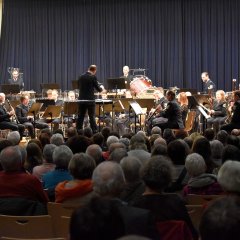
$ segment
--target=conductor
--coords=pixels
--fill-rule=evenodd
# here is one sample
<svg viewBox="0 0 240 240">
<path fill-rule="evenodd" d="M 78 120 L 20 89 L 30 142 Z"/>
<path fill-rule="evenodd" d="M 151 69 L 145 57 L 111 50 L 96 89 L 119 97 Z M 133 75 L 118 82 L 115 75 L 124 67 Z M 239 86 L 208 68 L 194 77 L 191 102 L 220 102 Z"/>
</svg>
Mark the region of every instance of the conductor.
<svg viewBox="0 0 240 240">
<path fill-rule="evenodd" d="M 97 127 L 95 119 L 95 101 L 94 90 L 96 90 L 100 92 L 104 90 L 104 86 L 99 84 L 96 77 L 97 67 L 96 65 L 90 65 L 87 72 L 82 75 L 78 78 L 79 98 L 79 107 L 77 123 L 77 129 L 79 130 L 83 128 L 83 123 L 86 112 L 88 111 L 89 119 L 92 130 L 95 134 L 97 131 Z"/>
</svg>

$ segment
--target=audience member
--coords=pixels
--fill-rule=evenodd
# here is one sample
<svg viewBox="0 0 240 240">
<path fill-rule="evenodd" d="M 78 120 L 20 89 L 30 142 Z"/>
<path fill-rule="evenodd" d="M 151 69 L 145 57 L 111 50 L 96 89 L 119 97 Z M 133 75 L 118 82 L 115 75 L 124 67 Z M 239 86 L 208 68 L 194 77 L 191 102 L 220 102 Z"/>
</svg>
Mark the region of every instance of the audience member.
<svg viewBox="0 0 240 240">
<path fill-rule="evenodd" d="M 7 140 L 9 140 L 12 144 L 13 145 L 17 145 L 19 144 L 21 139 L 20 135 L 18 131 L 13 131 L 9 132 L 7 136 Z"/>
<path fill-rule="evenodd" d="M 194 228 L 183 201 L 177 194 L 165 194 L 164 191 L 169 185 L 172 181 L 174 168 L 169 158 L 165 156 L 155 156 L 150 159 L 143 167 L 141 170 L 141 176 L 146 186 L 145 191 L 141 197 L 134 203 L 134 206 L 150 210 L 155 217 L 157 222 L 169 220 L 180 220 L 185 221 L 192 233 L 195 239 L 197 239 L 197 234 Z"/>
<path fill-rule="evenodd" d="M 237 146 L 231 145 L 227 145 L 223 148 L 222 153 L 222 165 L 225 161 L 229 160 L 233 160 L 240 161 L 240 152 L 239 148 L 235 147 Z"/>
<path fill-rule="evenodd" d="M 226 145 L 228 134 L 225 130 L 221 130 L 217 133 L 216 138 L 216 139 L 223 143 L 223 145 Z"/>
<path fill-rule="evenodd" d="M 123 170 L 126 182 L 126 183 L 122 192 L 120 196 L 121 199 L 131 205 L 143 194 L 145 187 L 144 183 L 143 182 L 140 177 L 140 170 L 142 166 L 142 163 L 137 158 L 133 157 L 125 157 L 121 160 L 120 164 Z"/>
<path fill-rule="evenodd" d="M 100 146 L 96 144 L 92 144 L 91 146 L 90 144 L 86 150 L 86 154 L 93 158 L 95 160 L 95 164 L 97 165 L 104 161 L 104 158 L 102 156 L 102 150 Z"/>
<path fill-rule="evenodd" d="M 124 187 L 125 183 L 125 179 L 123 171 L 120 165 L 114 162 L 107 161 L 98 165 L 95 169 L 92 176 L 93 182 L 93 188 L 95 193 L 102 197 L 108 198 L 115 202 L 116 206 L 117 205 L 124 223 L 125 230 L 125 234 L 136 234 L 149 237 L 153 239 L 159 239 L 158 233 L 157 233 L 155 225 L 152 221 L 153 220 L 149 211 L 142 209 L 135 208 L 128 206 L 118 199 Z"/>
<path fill-rule="evenodd" d="M 94 159 L 88 155 L 84 153 L 76 154 L 70 160 L 68 168 L 70 173 L 74 178 L 71 180 L 66 180 L 62 182 L 58 183 L 55 189 L 55 202 L 62 203 L 68 203 L 81 205 L 85 204 L 92 198 L 93 194 L 93 186 L 91 178 L 94 169 L 96 165 Z"/>
<path fill-rule="evenodd" d="M 215 195 L 223 193 L 222 189 L 217 181 L 217 177 L 215 175 L 207 173 L 206 172 L 207 167 L 205 162 L 203 158 L 200 154 L 195 153 L 191 153 L 193 154 L 188 155 L 186 159 L 185 166 L 190 177 L 188 184 L 184 187 L 183 191 L 183 195 L 185 198 L 188 194 L 209 195 Z"/>
<path fill-rule="evenodd" d="M 63 145 L 65 143 L 63 135 L 59 133 L 56 133 L 52 135 L 50 139 L 50 143 L 55 145 L 58 146 Z"/>
<path fill-rule="evenodd" d="M 43 150 L 43 163 L 41 165 L 37 166 L 34 167 L 33 170 L 32 174 L 38 178 L 40 180 L 42 180 L 42 176 L 48 172 L 53 171 L 55 168 L 55 164 L 53 164 L 53 153 L 56 147 L 56 145 L 52 144 L 46 144 Z"/>
<path fill-rule="evenodd" d="M 206 209 L 201 219 L 200 225 L 199 230 L 200 228 L 200 240 L 213 240 L 215 239 L 220 240 L 232 239 L 230 240 L 239 240 L 240 212 L 240 199 L 237 197 L 225 197 L 216 200 Z"/>
<path fill-rule="evenodd" d="M 215 138 L 215 134 L 214 129 L 210 128 L 206 128 L 208 129 L 205 129 L 204 133 L 204 137 L 209 141 L 211 141 Z"/>
<path fill-rule="evenodd" d="M 3 169 L 0 173 L 0 198 L 9 197 L 19 197 L 28 199 L 41 202 L 46 203 L 48 202 L 48 198 L 43 189 L 40 181 L 36 177 L 26 173 L 22 171 L 22 155 L 20 149 L 19 151 L 19 146 L 9 146 L 1 151 L 0 156 L 0 162 Z"/>
</svg>

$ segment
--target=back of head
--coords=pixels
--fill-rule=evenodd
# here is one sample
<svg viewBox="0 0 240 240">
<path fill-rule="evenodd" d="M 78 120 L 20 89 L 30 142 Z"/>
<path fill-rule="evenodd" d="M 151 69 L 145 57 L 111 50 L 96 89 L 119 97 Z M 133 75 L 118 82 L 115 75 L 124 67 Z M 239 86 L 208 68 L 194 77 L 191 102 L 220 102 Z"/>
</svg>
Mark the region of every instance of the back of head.
<svg viewBox="0 0 240 240">
<path fill-rule="evenodd" d="M 67 169 L 68 167 L 69 162 L 73 155 L 73 154 L 70 148 L 64 145 L 61 145 L 56 147 L 53 152 L 53 163 L 57 164 L 56 165 L 56 169 Z"/>
<path fill-rule="evenodd" d="M 157 192 L 161 192 L 166 188 L 167 188 L 172 181 L 173 177 L 174 171 L 173 165 L 168 157 L 164 156 L 153 156 L 155 157 L 151 157 L 151 159 L 146 162 L 141 170 L 140 174 L 142 178 L 142 179 L 148 188 Z"/>
<path fill-rule="evenodd" d="M 220 130 L 217 134 L 216 139 L 223 143 L 225 145 L 227 140 L 228 134 L 225 130 Z"/>
<path fill-rule="evenodd" d="M 147 149 L 145 137 L 144 138 L 141 134 L 137 135 L 139 134 L 136 134 L 131 138 L 130 143 L 129 149 L 132 150 L 137 149 L 141 149 L 147 151 Z"/>
<path fill-rule="evenodd" d="M 22 156 L 21 151 L 20 151 L 18 146 L 10 146 L 3 149 L 0 154 L 0 162 L 4 171 L 9 172 L 13 172 L 18 171 L 21 169 L 22 165 Z"/>
<path fill-rule="evenodd" d="M 218 140 L 214 140 L 210 142 L 211 150 L 213 159 L 220 159 L 222 156 L 222 152 L 224 147 L 222 143 Z"/>
<path fill-rule="evenodd" d="M 100 133 L 95 133 L 92 138 L 94 144 L 99 144 L 97 145 L 102 146 L 103 142 L 104 142 L 104 138 L 102 134 Z"/>
<path fill-rule="evenodd" d="M 156 134 L 157 134 L 161 135 L 162 133 L 162 131 L 160 127 L 156 126 L 154 126 L 151 131 L 151 135 Z"/>
<path fill-rule="evenodd" d="M 223 148 L 222 153 L 222 163 L 223 163 L 227 160 L 233 160 L 240 161 L 240 152 L 239 148 L 233 145 L 229 144 L 230 145 L 227 145 Z"/>
<path fill-rule="evenodd" d="M 64 140 L 63 135 L 59 133 L 56 133 L 52 135 L 50 139 L 50 143 L 52 144 L 56 144 L 54 145 L 59 146 L 64 144 Z"/>
<path fill-rule="evenodd" d="M 107 138 L 107 142 L 106 143 L 109 150 L 111 144 L 119 142 L 119 141 L 118 137 L 114 136 L 110 136 Z"/>
<path fill-rule="evenodd" d="M 118 206 L 115 201 L 103 198 L 93 198 L 87 205 L 80 208 L 74 211 L 71 217 L 69 232 L 70 232 L 70 240 L 88 239 L 89 240 L 112 240 L 122 236 L 125 234 L 124 224 L 119 210 Z"/>
<path fill-rule="evenodd" d="M 240 173 L 240 162 L 228 160 L 222 165 L 218 173 L 218 181 L 221 186 L 226 192 L 240 194 L 240 177 L 239 179 Z"/>
<path fill-rule="evenodd" d="M 239 147 L 239 138 L 238 137 L 233 135 L 229 135 L 227 138 L 227 142 L 225 143 L 233 145 L 237 147 Z"/>
<path fill-rule="evenodd" d="M 163 155 L 167 156 L 167 146 L 165 146 L 161 144 L 156 144 L 152 149 L 151 156 L 159 155 Z"/>
<path fill-rule="evenodd" d="M 95 161 L 96 165 L 98 165 L 102 160 L 102 150 L 99 145 L 95 144 L 92 144 L 91 146 L 90 144 L 86 150 L 86 154 L 87 154 L 92 157 Z"/>
<path fill-rule="evenodd" d="M 7 141 L 8 140 L 14 145 L 18 145 L 20 142 L 20 135 L 18 131 L 11 131 L 13 132 L 9 132 L 7 137 Z"/>
<path fill-rule="evenodd" d="M 125 148 L 117 148 L 112 152 L 111 153 L 108 160 L 113 161 L 119 163 L 120 163 L 120 162 L 122 159 L 123 158 L 127 156 L 128 156 L 127 151 Z"/>
<path fill-rule="evenodd" d="M 235 240 L 239 239 L 240 214 L 240 199 L 235 197 L 231 197 L 227 197 L 221 198 L 213 202 L 205 211 L 201 219 L 200 226 L 200 234 L 201 240 L 211 240 L 215 239 L 220 240 L 224 240 L 228 239 Z"/>
<path fill-rule="evenodd" d="M 210 128 L 207 128 L 204 132 L 204 138 L 205 136 L 207 140 L 208 139 L 210 141 L 212 141 L 214 139 L 215 135 L 214 129 Z"/>
<path fill-rule="evenodd" d="M 122 148 L 120 149 L 125 149 L 126 151 L 126 148 L 124 144 L 122 143 L 117 142 L 115 143 L 110 144 L 109 148 L 108 149 L 110 153 L 111 154 L 114 150 L 118 149 Z"/>
<path fill-rule="evenodd" d="M 67 130 L 67 137 L 69 138 L 75 136 L 77 136 L 77 132 L 76 128 L 73 127 L 69 127 Z"/>
<path fill-rule="evenodd" d="M 96 165 L 94 159 L 88 155 L 84 153 L 77 153 L 79 154 L 75 154 L 71 159 L 68 167 L 69 171 L 74 178 L 74 179 L 78 179 L 82 180 L 87 179 L 91 179 L 93 171 L 94 170 Z"/>
<path fill-rule="evenodd" d="M 89 127 L 87 127 L 83 129 L 83 135 L 86 137 L 91 138 L 93 136 L 93 132 L 91 128 Z"/>
<path fill-rule="evenodd" d="M 195 153 L 191 153 L 193 154 L 190 154 L 186 157 L 185 166 L 190 176 L 191 176 L 195 177 L 200 175 L 206 172 L 206 166 L 205 162 L 203 158 L 200 154 Z"/>
<path fill-rule="evenodd" d="M 178 139 L 179 140 L 175 140 L 169 143 L 167 148 L 168 154 L 171 159 L 175 165 L 184 165 L 186 157 L 188 154 L 190 150 L 187 144 L 182 140 Z"/>
<path fill-rule="evenodd" d="M 43 152 L 43 156 L 46 162 L 49 163 L 53 163 L 53 153 L 56 147 L 56 145 L 52 144 L 46 144 L 44 147 Z"/>
<path fill-rule="evenodd" d="M 120 165 L 117 163 L 110 161 L 107 161 L 100 163 L 94 170 L 92 178 L 94 186 L 94 190 L 98 195 L 106 197 L 118 197 L 121 192 L 123 189 L 125 183 L 125 179 L 123 171 Z"/>
<path fill-rule="evenodd" d="M 123 170 L 126 180 L 127 183 L 132 183 L 137 182 L 140 178 L 140 169 L 142 165 L 142 163 L 137 158 L 133 157 L 125 157 L 121 160 L 120 164 Z"/>
<path fill-rule="evenodd" d="M 161 137 L 157 138 L 154 142 L 154 146 L 156 145 L 160 145 L 159 144 L 164 146 L 167 147 L 167 143 L 165 139 Z"/>
</svg>

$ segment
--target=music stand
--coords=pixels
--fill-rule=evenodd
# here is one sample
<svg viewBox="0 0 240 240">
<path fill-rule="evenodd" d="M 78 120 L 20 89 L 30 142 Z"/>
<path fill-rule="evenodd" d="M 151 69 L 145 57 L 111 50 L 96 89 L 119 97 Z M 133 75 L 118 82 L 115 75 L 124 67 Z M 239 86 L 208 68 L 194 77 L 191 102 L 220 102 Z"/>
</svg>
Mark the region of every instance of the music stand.
<svg viewBox="0 0 240 240">
<path fill-rule="evenodd" d="M 46 109 L 42 117 L 42 118 L 49 119 L 50 117 L 51 123 L 51 132 L 52 130 L 52 120 L 56 118 L 59 118 L 61 114 L 62 106 L 49 105 Z"/>
<path fill-rule="evenodd" d="M 1 87 L 1 91 L 6 95 L 11 94 L 9 95 L 13 94 L 16 94 L 20 92 L 20 86 L 17 84 L 2 84 Z"/>
<path fill-rule="evenodd" d="M 60 85 L 56 83 L 41 83 L 40 85 L 41 91 L 44 89 L 60 89 Z"/>
<path fill-rule="evenodd" d="M 127 88 L 126 84 L 127 86 L 127 79 L 125 78 L 111 78 L 107 79 L 107 81 L 108 90 L 110 89 L 114 89 L 116 94 L 116 99 L 117 97 L 117 90 L 120 89 L 125 89 Z"/>
<path fill-rule="evenodd" d="M 130 118 L 130 109 L 132 108 L 134 112 L 135 116 L 135 134 L 136 132 L 136 116 L 139 115 L 141 116 L 143 113 L 144 115 L 144 113 L 140 105 L 135 101 L 129 101 L 130 108 L 129 111 L 129 120 Z M 141 120 L 140 121 L 141 123 Z"/>
<path fill-rule="evenodd" d="M 36 99 L 36 103 L 43 103 L 41 111 L 42 109 L 43 111 L 50 105 L 55 105 L 55 101 L 52 99 Z"/>
<path fill-rule="evenodd" d="M 69 123 L 70 115 L 77 115 L 78 113 L 79 106 L 77 101 L 65 101 L 64 104 L 64 115 L 66 115 L 68 119 L 68 125 L 69 127 Z"/>
<path fill-rule="evenodd" d="M 199 107 L 199 104 L 195 97 L 196 96 L 187 96 L 188 102 L 188 108 L 191 109 L 196 109 L 197 107 L 198 105 Z"/>
<path fill-rule="evenodd" d="M 33 116 L 33 124 L 34 132 L 33 130 L 34 134 L 34 138 L 35 136 L 35 131 L 36 115 L 40 112 L 41 106 L 42 108 L 43 103 L 33 103 L 28 111 L 27 116 Z"/>
</svg>

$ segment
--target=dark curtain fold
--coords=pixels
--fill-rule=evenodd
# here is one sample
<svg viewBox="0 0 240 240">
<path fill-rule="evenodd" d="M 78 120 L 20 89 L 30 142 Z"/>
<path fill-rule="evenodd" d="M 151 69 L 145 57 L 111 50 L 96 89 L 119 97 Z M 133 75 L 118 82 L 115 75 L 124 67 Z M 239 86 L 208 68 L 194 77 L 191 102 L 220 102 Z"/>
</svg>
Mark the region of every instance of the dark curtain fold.
<svg viewBox="0 0 240 240">
<path fill-rule="evenodd" d="M 2 32 L 0 42 L 0 83 L 6 83 L 9 76 L 7 67 L 20 67 L 24 74 L 25 89 L 29 90 L 33 89 L 38 91 L 41 83 L 55 82 L 60 84 L 63 90 L 71 89 L 71 80 L 75 79 L 86 70 L 89 65 L 95 63 L 98 67 L 97 75 L 100 81 L 106 84 L 106 78 L 122 76 L 122 66 L 128 65 L 132 68 L 146 68 L 146 74 L 152 81 L 154 85 L 166 88 L 174 86 L 202 90 L 202 83 L 200 77 L 202 71 L 208 71 L 219 89 L 231 90 L 233 77 L 238 79 L 240 66 L 239 51 L 240 23 L 239 15 L 240 7 L 240 1 L 234 0 L 136 0 L 129 1 L 117 0 L 4 0 L 4 6 L 2 24 Z"/>
</svg>

